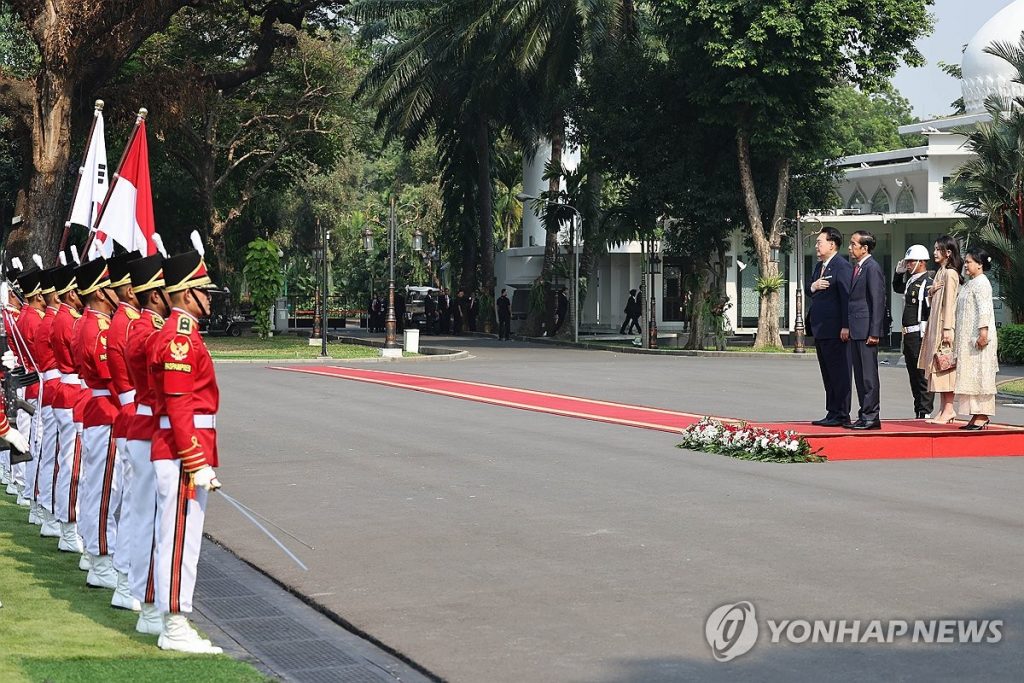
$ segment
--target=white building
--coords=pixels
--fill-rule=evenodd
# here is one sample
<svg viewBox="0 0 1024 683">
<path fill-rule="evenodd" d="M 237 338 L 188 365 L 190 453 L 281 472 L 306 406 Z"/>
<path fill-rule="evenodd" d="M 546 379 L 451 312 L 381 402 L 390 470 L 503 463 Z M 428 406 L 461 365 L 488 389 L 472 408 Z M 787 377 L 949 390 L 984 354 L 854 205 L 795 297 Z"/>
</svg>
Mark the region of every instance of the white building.
<svg viewBox="0 0 1024 683">
<path fill-rule="evenodd" d="M 892 273 L 896 262 L 911 244 L 920 243 L 930 248 L 936 237 L 949 232 L 960 217 L 941 195 L 942 184 L 969 158 L 964 136 L 952 131 L 988 120 L 983 103 L 992 93 L 1007 97 L 1024 94 L 1024 87 L 1012 82 L 1016 71 L 1006 62 L 983 51 L 996 40 L 1018 44 L 1024 27 L 1024 0 L 1015 0 L 990 19 L 971 39 L 964 54 L 962 90 L 967 114 L 900 127 L 900 134 L 923 133 L 928 144 L 917 147 L 846 157 L 837 162 L 844 174 L 836 189 L 842 209 L 834 215 L 805 217 L 802 222 L 805 235 L 816 233 L 823 224 L 837 227 L 847 239 L 855 230 L 868 230 L 879 240 L 875 255 L 887 273 Z M 640 243 L 612 246 L 596 266 L 580 316 L 580 328 L 585 331 L 618 331 L 629 289 L 639 287 L 642 271 Z M 544 228 L 536 217 L 525 210 L 522 245 L 500 253 L 496 263 L 497 286 L 517 290 L 517 299 L 525 306 L 526 292 L 540 273 L 544 247 Z M 742 233 L 736 233 L 726 263 L 726 292 L 733 305 L 727 313 L 732 329 L 739 334 L 755 334 L 759 307 L 756 285 L 757 266 L 746 267 Z M 683 284 L 680 277 L 682 258 L 663 255 L 662 273 L 655 277 L 656 313 L 659 332 L 683 329 Z M 791 283 L 782 310 L 782 330 L 793 330 L 795 323 L 796 291 L 796 257 L 791 253 L 781 267 Z M 540 178 L 547 156 L 542 149 L 533 161 L 524 162 L 524 193 L 536 196 L 546 188 Z M 901 297 L 892 297 L 892 319 L 899 321 L 902 313 Z M 813 248 L 804 248 L 804 275 L 814 264 Z M 996 300 L 997 320 L 1005 317 L 1001 302 Z"/>
</svg>

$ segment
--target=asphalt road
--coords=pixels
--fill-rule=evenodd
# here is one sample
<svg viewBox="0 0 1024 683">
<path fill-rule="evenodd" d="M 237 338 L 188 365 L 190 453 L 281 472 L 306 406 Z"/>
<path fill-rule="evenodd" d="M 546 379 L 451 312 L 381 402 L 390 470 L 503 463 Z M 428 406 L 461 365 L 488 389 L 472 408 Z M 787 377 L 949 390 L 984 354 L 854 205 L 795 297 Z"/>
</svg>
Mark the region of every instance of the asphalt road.
<svg viewBox="0 0 1024 683">
<path fill-rule="evenodd" d="M 1024 486 L 1024 458 L 849 462 L 799 466 L 751 463 L 679 450 L 670 434 L 540 414 L 325 377 L 273 371 L 260 365 L 217 365 L 223 399 L 218 423 L 224 489 L 316 547 L 312 552 L 285 538 L 311 568 L 304 573 L 224 503 L 213 498 L 207 531 L 241 556 L 441 677 L 454 681 L 504 681 L 857 680 L 1019 680 L 1024 666 L 1024 605 L 1020 578 L 1024 563 L 1020 492 Z M 476 357 L 462 361 L 372 366 L 691 411 L 768 420 L 820 418 L 823 400 L 816 363 L 789 359 L 751 360 L 648 357 L 473 340 L 463 343 Z M 704 636 L 705 619 L 720 604 L 751 600 L 760 619 L 882 619 L 1003 618 L 1002 643 L 968 645 L 771 645 L 766 628 L 752 652 L 726 664 L 715 662 Z M 882 368 L 882 418 L 912 416 L 904 369 Z M 1004 408 L 998 420 L 1024 425 L 1024 409 Z"/>
</svg>

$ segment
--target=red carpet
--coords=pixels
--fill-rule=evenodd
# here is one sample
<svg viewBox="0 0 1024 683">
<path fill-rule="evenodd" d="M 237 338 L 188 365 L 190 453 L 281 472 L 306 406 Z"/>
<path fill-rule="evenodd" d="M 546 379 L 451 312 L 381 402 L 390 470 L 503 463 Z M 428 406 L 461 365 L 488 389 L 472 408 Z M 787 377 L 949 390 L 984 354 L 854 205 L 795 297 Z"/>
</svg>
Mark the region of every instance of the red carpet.
<svg viewBox="0 0 1024 683">
<path fill-rule="evenodd" d="M 302 365 L 277 367 L 273 369 L 340 378 L 532 411 L 670 432 L 676 432 L 698 421 L 702 415 L 474 382 L 394 372 L 343 367 Z M 979 432 L 963 432 L 956 428 L 960 425 L 932 425 L 916 420 L 885 420 L 881 431 L 853 432 L 839 428 L 823 428 L 800 422 L 751 424 L 782 430 L 792 430 L 808 439 L 814 449 L 819 448 L 831 460 L 1004 456 L 1024 456 L 1024 427 L 993 424 Z M 719 418 L 724 421 L 739 422 L 736 418 Z"/>
</svg>

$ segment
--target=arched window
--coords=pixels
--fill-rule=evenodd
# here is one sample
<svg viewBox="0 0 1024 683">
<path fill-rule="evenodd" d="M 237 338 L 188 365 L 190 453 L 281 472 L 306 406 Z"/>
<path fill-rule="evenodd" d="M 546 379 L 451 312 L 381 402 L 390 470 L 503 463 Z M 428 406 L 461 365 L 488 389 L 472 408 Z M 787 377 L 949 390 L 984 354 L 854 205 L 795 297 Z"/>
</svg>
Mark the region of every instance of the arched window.
<svg viewBox="0 0 1024 683">
<path fill-rule="evenodd" d="M 883 187 L 879 187 L 873 196 L 871 202 L 871 213 L 888 213 L 890 210 L 890 203 L 888 194 Z"/>
<path fill-rule="evenodd" d="M 863 213 L 869 206 L 866 197 L 859 187 L 857 187 L 847 203 L 847 208 L 852 209 L 860 209 Z"/>
<path fill-rule="evenodd" d="M 908 184 L 903 187 L 897 198 L 896 205 L 896 213 L 901 214 L 916 213 L 916 208 L 915 201 L 912 187 Z"/>
</svg>

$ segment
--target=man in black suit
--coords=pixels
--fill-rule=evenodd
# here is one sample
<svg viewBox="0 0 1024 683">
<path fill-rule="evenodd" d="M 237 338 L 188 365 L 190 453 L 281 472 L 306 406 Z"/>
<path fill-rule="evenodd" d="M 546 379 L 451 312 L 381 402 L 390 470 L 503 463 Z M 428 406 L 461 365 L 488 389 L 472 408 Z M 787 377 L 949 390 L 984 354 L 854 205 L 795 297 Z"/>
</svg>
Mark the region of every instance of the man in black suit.
<svg viewBox="0 0 1024 683">
<path fill-rule="evenodd" d="M 479 298 L 475 292 L 472 292 L 466 300 L 466 318 L 469 332 L 477 332 L 477 320 L 479 313 Z"/>
<path fill-rule="evenodd" d="M 851 400 L 851 363 L 848 345 L 841 338 L 841 332 L 848 327 L 848 303 L 853 270 L 848 261 L 837 254 L 843 239 L 841 233 L 833 227 L 823 227 L 817 236 L 815 247 L 819 262 L 812 271 L 805 286 L 805 291 L 811 302 L 808 316 L 826 395 L 826 417 L 812 423 L 821 426 L 841 426 L 849 423 Z"/>
<path fill-rule="evenodd" d="M 439 334 L 448 334 L 451 326 L 451 300 L 447 288 L 442 288 L 438 298 L 438 310 Z"/>
<path fill-rule="evenodd" d="M 499 340 L 510 340 L 511 309 L 511 302 L 507 294 L 507 290 L 503 288 L 499 297 L 496 302 L 499 327 Z"/>
<path fill-rule="evenodd" d="M 886 297 L 885 275 L 880 265 L 871 255 L 876 243 L 875 237 L 868 231 L 856 231 L 850 238 L 849 251 L 854 268 L 849 298 L 848 328 L 841 330 L 841 338 L 850 343 L 854 374 L 860 408 L 857 422 L 847 427 L 859 430 L 880 429 L 880 391 L 878 369 L 878 345 L 883 333 L 883 320 L 885 315 Z"/>
<path fill-rule="evenodd" d="M 466 310 L 467 301 L 463 290 L 459 288 L 453 301 L 452 312 L 453 327 L 452 334 L 457 335 L 461 334 L 463 320 Z"/>
<path fill-rule="evenodd" d="M 639 322 L 639 318 L 642 314 L 642 304 L 636 289 L 631 289 L 624 309 L 625 319 L 620 328 L 620 334 L 623 335 L 627 334 L 627 325 L 628 327 L 628 333 L 631 335 L 634 325 L 638 334 L 643 331 Z"/>
</svg>

